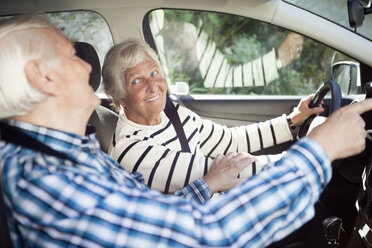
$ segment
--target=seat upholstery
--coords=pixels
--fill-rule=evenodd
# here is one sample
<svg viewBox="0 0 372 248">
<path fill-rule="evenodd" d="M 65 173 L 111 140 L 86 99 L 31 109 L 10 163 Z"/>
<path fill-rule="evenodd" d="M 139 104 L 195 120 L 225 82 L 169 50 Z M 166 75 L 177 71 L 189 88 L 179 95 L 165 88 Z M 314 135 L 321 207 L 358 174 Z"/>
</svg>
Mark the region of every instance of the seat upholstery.
<svg viewBox="0 0 372 248">
<path fill-rule="evenodd" d="M 101 80 L 101 67 L 98 55 L 95 49 L 91 44 L 84 42 L 75 42 L 74 45 L 76 51 L 76 55 L 88 63 L 92 66 L 92 70 L 90 76 L 90 80 L 89 82 L 95 92 L 98 88 Z"/>
<path fill-rule="evenodd" d="M 103 106 L 99 105 L 92 114 L 89 121 L 90 124 L 95 127 L 97 134 L 98 139 L 100 142 L 102 150 L 107 153 L 110 142 L 117 123 L 118 117 L 118 115 L 114 112 Z"/>
<path fill-rule="evenodd" d="M 93 126 L 96 130 L 97 136 L 99 141 L 101 145 L 101 149 L 107 153 L 110 141 L 118 119 L 118 114 L 111 110 L 101 105 L 99 105 L 92 114 L 89 120 L 89 124 Z M 94 47 L 88 43 L 84 42 L 75 42 L 76 55 L 78 56 L 87 62 L 92 66 L 92 71 L 90 75 L 90 80 L 89 82 L 95 92 L 97 90 L 100 84 L 101 80 L 101 68 L 99 58 L 96 51 Z"/>
</svg>

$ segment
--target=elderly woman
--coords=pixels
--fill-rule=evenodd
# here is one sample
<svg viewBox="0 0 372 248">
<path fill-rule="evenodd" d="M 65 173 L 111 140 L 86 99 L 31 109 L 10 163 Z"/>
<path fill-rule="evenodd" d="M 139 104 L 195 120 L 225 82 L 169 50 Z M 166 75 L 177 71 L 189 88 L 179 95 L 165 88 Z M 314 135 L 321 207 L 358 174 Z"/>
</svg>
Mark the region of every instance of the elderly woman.
<svg viewBox="0 0 372 248">
<path fill-rule="evenodd" d="M 191 152 L 182 152 L 180 143 L 175 130 L 164 112 L 166 102 L 167 84 L 162 75 L 157 55 L 146 43 L 138 40 L 129 40 L 112 47 L 106 55 L 103 67 L 103 80 L 105 93 L 112 97 L 113 103 L 120 116 L 113 136 L 112 145 L 109 149 L 109 154 L 119 162 L 128 171 L 141 172 L 146 182 L 150 187 L 166 193 L 171 193 L 184 187 L 199 178 L 209 179 L 207 173 L 218 154 L 226 154 L 230 152 L 252 152 L 293 139 L 288 120 L 297 126 L 301 124 L 308 116 L 324 111 L 321 107 L 309 109 L 308 104 L 313 96 L 303 99 L 295 110 L 288 118 L 284 115 L 266 122 L 230 128 L 201 118 L 195 113 L 188 109 L 176 104 L 176 108 L 186 136 Z M 276 159 L 274 155 L 269 156 L 257 156 L 257 161 L 240 173 L 240 177 L 248 177 L 257 172 L 271 160 Z M 212 192 L 230 189 L 222 186 L 223 180 L 216 176 L 217 180 L 205 180 Z"/>
</svg>

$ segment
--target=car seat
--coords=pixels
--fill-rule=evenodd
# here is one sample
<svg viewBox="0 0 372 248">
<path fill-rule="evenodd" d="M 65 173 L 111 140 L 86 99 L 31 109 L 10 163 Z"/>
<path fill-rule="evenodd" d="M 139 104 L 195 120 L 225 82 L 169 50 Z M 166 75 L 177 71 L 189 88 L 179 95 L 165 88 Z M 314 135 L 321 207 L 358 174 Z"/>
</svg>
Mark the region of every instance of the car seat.
<svg viewBox="0 0 372 248">
<path fill-rule="evenodd" d="M 107 153 L 110 141 L 118 119 L 118 114 L 111 110 L 101 105 L 98 105 L 92 114 L 89 120 L 89 124 L 93 126 L 96 130 L 97 136 L 99 141 L 101 145 L 102 150 Z M 76 51 L 76 55 L 78 56 L 87 62 L 92 66 L 92 70 L 89 82 L 92 87 L 96 92 L 100 84 L 101 80 L 101 67 L 98 55 L 95 49 L 91 44 L 84 42 L 75 42 L 74 44 Z"/>
</svg>

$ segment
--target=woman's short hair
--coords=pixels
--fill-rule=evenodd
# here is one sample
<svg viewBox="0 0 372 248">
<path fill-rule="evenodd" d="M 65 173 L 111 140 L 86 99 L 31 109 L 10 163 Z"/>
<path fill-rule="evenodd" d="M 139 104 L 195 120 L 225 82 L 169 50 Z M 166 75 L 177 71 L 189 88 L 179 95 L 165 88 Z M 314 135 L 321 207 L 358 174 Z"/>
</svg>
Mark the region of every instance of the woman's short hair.
<svg viewBox="0 0 372 248">
<path fill-rule="evenodd" d="M 35 59 L 39 60 L 41 66 L 49 66 L 58 60 L 53 43 L 41 31 L 39 36 L 30 30 L 36 28 L 47 28 L 56 29 L 44 16 L 40 16 L 33 14 L 10 18 L 0 23 L 0 118 L 7 118 L 15 116 L 20 116 L 26 114 L 37 103 L 41 102 L 46 98 L 45 94 L 34 87 L 30 84 L 25 74 L 25 66 L 27 62 Z"/>
<path fill-rule="evenodd" d="M 130 39 L 114 46 L 110 48 L 105 57 L 103 66 L 102 70 L 103 84 L 103 88 L 106 94 L 112 98 L 114 107 L 118 111 L 120 111 L 121 107 L 119 102 L 125 98 L 126 94 L 124 87 L 126 81 L 124 74 L 126 70 L 135 66 L 141 63 L 146 60 L 153 59 L 158 65 L 160 68 L 160 63 L 158 57 L 156 53 L 148 44 L 143 41 L 135 39 Z"/>
</svg>

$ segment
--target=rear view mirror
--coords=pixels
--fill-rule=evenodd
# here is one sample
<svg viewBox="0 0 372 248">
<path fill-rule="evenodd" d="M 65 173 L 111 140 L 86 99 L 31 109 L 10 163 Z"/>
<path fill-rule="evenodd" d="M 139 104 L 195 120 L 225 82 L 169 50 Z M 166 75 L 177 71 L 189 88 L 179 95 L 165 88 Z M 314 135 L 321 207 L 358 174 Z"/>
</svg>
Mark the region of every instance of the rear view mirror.
<svg viewBox="0 0 372 248">
<path fill-rule="evenodd" d="M 361 80 L 360 67 L 359 63 L 358 63 L 351 61 L 341 61 L 343 62 L 338 62 L 332 65 L 330 75 L 330 79 L 335 81 L 339 84 L 341 91 L 342 95 L 348 95 L 357 94 L 361 92 Z"/>
<path fill-rule="evenodd" d="M 371 1 L 369 0 L 367 5 L 365 8 L 359 0 L 349 0 L 347 1 L 348 11 L 349 23 L 350 27 L 355 28 L 361 26 L 364 20 L 365 16 L 366 15 L 372 13 Z"/>
</svg>

